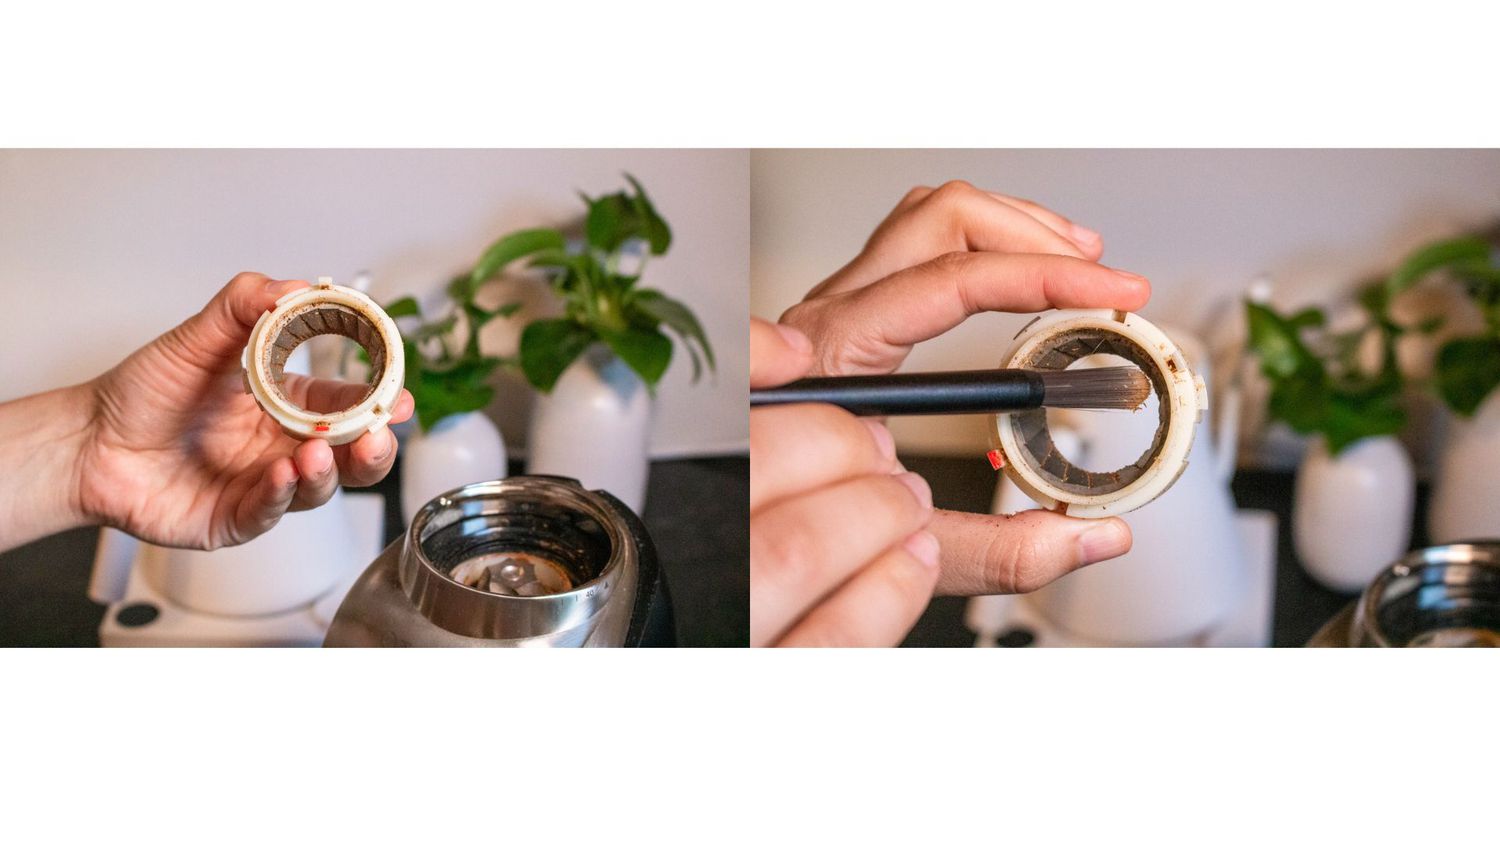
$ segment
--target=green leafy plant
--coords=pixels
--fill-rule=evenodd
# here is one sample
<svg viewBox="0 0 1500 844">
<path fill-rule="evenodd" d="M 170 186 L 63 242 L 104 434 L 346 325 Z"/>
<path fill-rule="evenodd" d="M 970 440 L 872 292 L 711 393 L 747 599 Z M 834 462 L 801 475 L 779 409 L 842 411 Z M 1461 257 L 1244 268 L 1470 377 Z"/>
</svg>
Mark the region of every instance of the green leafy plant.
<svg viewBox="0 0 1500 844">
<path fill-rule="evenodd" d="M 1462 237 L 1434 242 L 1413 252 L 1387 280 L 1382 296 L 1385 301 L 1432 275 L 1441 273 L 1461 284 L 1484 318 L 1485 328 L 1480 334 L 1451 338 L 1439 347 L 1434 363 L 1434 387 L 1446 404 L 1460 415 L 1472 416 L 1483 402 L 1500 384 L 1500 267 L 1496 264 L 1495 251 L 1489 242 L 1479 237 Z"/>
<path fill-rule="evenodd" d="M 1442 273 L 1462 283 L 1485 318 L 1486 330 L 1480 335 L 1451 338 L 1437 350 L 1433 386 L 1453 411 L 1470 416 L 1500 383 L 1500 271 L 1489 243 L 1475 236 L 1436 241 L 1412 252 L 1388 277 L 1362 288 L 1358 299 L 1366 318 L 1361 326 L 1338 334 L 1327 330 L 1323 312 L 1310 308 L 1286 317 L 1263 305 L 1246 302 L 1250 345 L 1271 385 L 1270 414 L 1300 432 L 1325 434 L 1333 454 L 1364 437 L 1398 433 L 1406 422 L 1399 400 L 1406 382 L 1398 368 L 1395 350 L 1396 340 L 1409 333 L 1432 334 L 1442 326 L 1442 318 L 1432 318 L 1415 325 L 1402 325 L 1391 315 L 1391 301 L 1433 274 Z M 1380 360 L 1371 372 L 1360 367 L 1358 358 L 1365 343 L 1377 343 Z"/>
<path fill-rule="evenodd" d="M 475 302 L 476 288 L 468 284 L 466 274 L 454 279 L 446 288 L 451 305 L 442 317 L 427 319 L 415 297 L 403 297 L 385 306 L 386 312 L 394 318 L 415 317 L 420 321 L 414 330 L 403 331 L 406 386 L 413 396 L 418 423 L 425 433 L 445 417 L 482 409 L 492 400 L 495 388 L 488 383 L 489 376 L 507 359 L 482 354 L 479 345 L 479 330 L 492 318 L 511 315 L 520 305 L 510 304 L 491 310 L 482 307 Z M 461 344 L 458 340 L 461 331 L 466 338 Z"/>
<path fill-rule="evenodd" d="M 1369 318 L 1364 325 L 1341 333 L 1328 330 L 1324 313 L 1311 307 L 1285 317 L 1267 306 L 1246 301 L 1250 351 L 1258 357 L 1261 370 L 1271 384 L 1269 411 L 1272 418 L 1283 421 L 1297 432 L 1323 434 L 1331 454 L 1337 454 L 1361 438 L 1398 433 L 1407 421 L 1399 402 L 1403 386 L 1394 351 L 1395 339 L 1405 330 L 1390 321 L 1377 295 L 1367 292 L 1360 297 Z M 1372 373 L 1358 364 L 1362 345 L 1373 341 L 1379 344 L 1380 362 Z"/>
<path fill-rule="evenodd" d="M 562 231 L 551 228 L 528 229 L 505 235 L 487 248 L 468 276 L 454 281 L 459 294 L 470 296 L 483 284 L 523 258 L 547 273 L 551 287 L 564 303 L 563 317 L 533 321 L 524 328 L 519 344 L 519 365 L 527 380 L 538 390 L 549 393 L 566 368 L 596 342 L 603 344 L 654 389 L 670 364 L 674 344 L 665 331 L 676 333 L 691 357 L 695 382 L 706 366 L 713 371 L 716 359 L 701 325 L 688 307 L 658 291 L 637 286 L 648 256 L 663 256 L 671 246 L 672 233 L 637 180 L 626 174 L 631 189 L 593 198 L 579 193 L 587 208 L 582 242 L 571 245 Z"/>
</svg>

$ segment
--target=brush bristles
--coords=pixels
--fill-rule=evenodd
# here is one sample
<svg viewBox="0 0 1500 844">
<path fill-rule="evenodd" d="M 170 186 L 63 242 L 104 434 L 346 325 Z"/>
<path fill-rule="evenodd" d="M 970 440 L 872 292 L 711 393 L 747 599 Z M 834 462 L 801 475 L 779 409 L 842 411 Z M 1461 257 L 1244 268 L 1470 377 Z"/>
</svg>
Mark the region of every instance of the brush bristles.
<svg viewBox="0 0 1500 844">
<path fill-rule="evenodd" d="M 1133 366 L 1040 371 L 1044 387 L 1043 406 L 1056 408 L 1111 409 L 1135 410 L 1143 404 L 1152 391 L 1150 381 L 1143 371 Z"/>
</svg>

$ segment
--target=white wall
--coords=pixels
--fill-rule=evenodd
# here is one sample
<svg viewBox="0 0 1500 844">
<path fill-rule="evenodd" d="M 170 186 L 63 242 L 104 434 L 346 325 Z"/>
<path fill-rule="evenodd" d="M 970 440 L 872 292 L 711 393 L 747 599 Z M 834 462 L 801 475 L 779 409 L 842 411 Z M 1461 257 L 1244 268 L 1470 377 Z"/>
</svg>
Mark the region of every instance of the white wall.
<svg viewBox="0 0 1500 844">
<path fill-rule="evenodd" d="M 257 270 L 276 277 L 349 279 L 361 269 L 373 273 L 375 298 L 384 302 L 408 292 L 433 294 L 454 273 L 468 266 L 494 237 L 515 228 L 568 222 L 581 212 L 575 188 L 595 195 L 623 188 L 622 170 L 638 176 L 675 232 L 672 250 L 649 267 L 644 281 L 686 301 L 699 314 L 721 360 L 718 378 L 691 385 L 688 356 L 679 352 L 662 384 L 652 451 L 656 456 L 741 451 L 746 448 L 747 331 L 744 318 L 748 257 L 748 153 L 742 150 L 358 151 L 320 150 L 0 151 L 0 400 L 87 379 L 196 310 L 238 270 Z M 528 394 L 518 376 L 510 376 L 492 409 L 512 446 L 523 446 Z M 497 350 L 513 349 L 515 331 L 500 321 L 485 336 Z"/>
<path fill-rule="evenodd" d="M 1500 217 L 1500 151 L 952 150 L 777 150 L 752 153 L 752 313 L 773 319 L 857 252 L 875 225 L 910 187 L 956 179 L 1041 202 L 1104 234 L 1106 263 L 1149 276 L 1154 292 L 1144 316 L 1192 329 L 1212 341 L 1224 336 L 1224 319 L 1250 279 L 1264 272 L 1272 277 L 1278 305 L 1300 305 L 1338 297 L 1360 279 L 1388 270 L 1408 249 L 1428 239 Z M 946 336 L 917 348 L 905 368 L 910 371 L 983 367 L 997 362 L 1026 317 L 983 314 Z M 891 426 L 903 448 L 974 455 L 986 440 L 981 417 L 899 419 Z"/>
</svg>

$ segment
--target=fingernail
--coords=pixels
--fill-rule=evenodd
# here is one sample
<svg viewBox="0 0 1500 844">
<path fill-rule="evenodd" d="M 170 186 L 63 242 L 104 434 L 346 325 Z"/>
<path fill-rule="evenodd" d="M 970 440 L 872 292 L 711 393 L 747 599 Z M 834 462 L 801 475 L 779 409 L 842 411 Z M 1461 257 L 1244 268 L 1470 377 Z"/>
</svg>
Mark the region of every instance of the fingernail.
<svg viewBox="0 0 1500 844">
<path fill-rule="evenodd" d="M 1129 531 L 1125 524 L 1117 519 L 1110 519 L 1087 528 L 1077 538 L 1079 557 L 1082 564 L 1090 564 L 1120 556 L 1129 550 L 1131 542 Z"/>
<path fill-rule="evenodd" d="M 1081 245 L 1090 246 L 1096 245 L 1103 239 L 1098 232 L 1074 223 L 1071 226 L 1071 235 L 1073 240 Z"/>
<path fill-rule="evenodd" d="M 810 353 L 812 349 L 811 343 L 808 337 L 798 330 L 790 326 L 777 323 L 774 326 L 788 346 L 801 353 Z"/>
<path fill-rule="evenodd" d="M 892 434 L 884 424 L 869 418 L 860 418 L 862 422 L 869 428 L 872 436 L 883 458 L 888 461 L 894 461 L 896 454 L 895 446 Z"/>
<path fill-rule="evenodd" d="M 279 297 L 289 292 L 301 283 L 294 280 L 272 280 L 268 279 L 266 285 L 267 291 Z"/>
<path fill-rule="evenodd" d="M 380 462 L 385 460 L 390 455 L 393 441 L 393 436 L 389 436 L 389 435 L 384 438 L 384 447 L 374 459 L 375 462 Z"/>
<path fill-rule="evenodd" d="M 903 548 L 927 567 L 931 568 L 937 566 L 940 554 L 940 545 L 936 537 L 928 531 L 921 531 L 908 537 L 903 544 Z"/>
<path fill-rule="evenodd" d="M 931 490 L 928 484 L 921 476 L 911 472 L 905 472 L 894 477 L 908 487 L 924 509 L 931 509 L 933 505 Z"/>
<path fill-rule="evenodd" d="M 1149 283 L 1147 279 L 1143 276 L 1119 269 L 1111 268 L 1112 272 L 1127 279 L 1144 283 Z"/>
</svg>

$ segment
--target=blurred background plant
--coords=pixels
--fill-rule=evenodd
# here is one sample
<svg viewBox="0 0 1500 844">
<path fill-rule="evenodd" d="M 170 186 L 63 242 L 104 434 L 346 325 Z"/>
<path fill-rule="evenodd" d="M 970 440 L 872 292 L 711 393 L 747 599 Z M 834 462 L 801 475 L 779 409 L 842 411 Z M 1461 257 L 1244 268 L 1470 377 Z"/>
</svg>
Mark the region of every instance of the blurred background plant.
<svg viewBox="0 0 1500 844">
<path fill-rule="evenodd" d="M 1470 417 L 1500 382 L 1500 273 L 1487 240 L 1472 236 L 1436 241 L 1413 251 L 1391 274 L 1358 290 L 1360 318 L 1353 327 L 1333 331 L 1323 309 L 1309 307 L 1288 315 L 1265 304 L 1246 300 L 1249 348 L 1271 386 L 1268 413 L 1300 433 L 1324 435 L 1334 456 L 1362 438 L 1398 434 L 1407 422 L 1401 401 L 1403 390 L 1415 382 L 1399 367 L 1395 344 L 1407 334 L 1433 335 L 1444 325 L 1438 316 L 1405 325 L 1392 313 L 1392 300 L 1430 276 L 1445 276 L 1460 283 L 1483 314 L 1487 328 L 1483 333 L 1450 338 L 1437 349 L 1431 386 L 1453 411 Z"/>
<path fill-rule="evenodd" d="M 626 174 L 631 189 L 593 198 L 579 193 L 586 207 L 583 241 L 570 244 L 564 232 L 555 228 L 523 229 L 498 239 L 484 252 L 469 275 L 454 282 L 457 297 L 471 299 L 474 291 L 523 257 L 547 274 L 551 289 L 564 302 L 562 317 L 534 320 L 523 329 L 519 346 L 519 366 L 530 384 L 543 393 L 550 392 L 563 372 L 594 343 L 602 343 L 653 389 L 670 364 L 674 345 L 665 330 L 675 332 L 690 355 L 695 382 L 701 375 L 705 364 L 712 371 L 716 365 L 712 348 L 696 316 L 684 304 L 655 290 L 637 286 L 649 256 L 664 256 L 671 244 L 672 233 L 637 180 Z"/>
<path fill-rule="evenodd" d="M 1406 330 L 1382 316 L 1371 296 L 1360 297 L 1368 317 L 1362 325 L 1343 331 L 1330 331 L 1324 311 L 1310 307 L 1289 315 L 1280 314 L 1268 305 L 1246 301 L 1249 351 L 1259 359 L 1260 368 L 1271 386 L 1268 408 L 1271 418 L 1282 421 L 1299 433 L 1324 435 L 1331 453 L 1335 455 L 1362 438 L 1398 433 L 1406 423 L 1406 414 L 1399 404 L 1404 382 L 1395 358 L 1394 339 Z M 1361 350 L 1368 343 L 1377 344 L 1379 361 L 1372 370 L 1360 365 Z"/>
<path fill-rule="evenodd" d="M 648 257 L 665 255 L 671 244 L 671 231 L 635 177 L 625 174 L 631 189 L 592 198 L 580 193 L 586 207 L 582 241 L 571 244 L 561 228 L 522 229 L 499 238 L 486 249 L 472 269 L 453 278 L 445 287 L 448 306 L 437 317 L 427 317 L 415 296 L 405 296 L 384 306 L 392 318 L 416 318 L 416 326 L 403 331 L 408 389 L 413 395 L 418 421 L 424 433 L 448 416 L 484 409 L 495 396 L 489 377 L 502 366 L 517 366 L 534 388 L 548 393 L 568 366 L 596 342 L 602 343 L 653 389 L 670 365 L 674 345 L 665 330 L 675 332 L 690 355 L 695 383 L 706 365 L 711 372 L 716 365 L 712 347 L 698 319 L 686 305 L 656 290 L 637 286 Z M 482 286 L 526 258 L 547 275 L 549 286 L 564 303 L 563 317 L 535 320 L 524 327 L 516 356 L 487 355 L 480 350 L 479 331 L 492 319 L 514 315 L 521 303 L 509 303 L 489 310 L 476 301 Z"/>
<path fill-rule="evenodd" d="M 507 362 L 507 358 L 483 354 L 479 342 L 479 330 L 493 318 L 512 315 L 519 307 L 519 303 L 510 303 L 494 309 L 486 309 L 475 302 L 477 287 L 468 283 L 469 274 L 453 278 L 446 288 L 449 306 L 439 318 L 426 318 L 416 298 L 407 295 L 384 306 L 392 318 L 417 318 L 416 328 L 403 330 L 407 388 L 413 396 L 418 424 L 426 433 L 445 417 L 484 409 L 493 398 L 495 389 L 489 382 L 490 374 Z"/>
<path fill-rule="evenodd" d="M 1462 416 L 1471 417 L 1500 383 L 1500 270 L 1492 245 L 1482 237 L 1469 236 L 1434 242 L 1414 252 L 1388 280 L 1379 298 L 1385 307 L 1394 296 L 1415 286 L 1428 277 L 1440 277 L 1460 285 L 1482 317 L 1484 328 L 1477 333 L 1450 338 L 1438 348 L 1434 362 L 1433 387 L 1448 407 Z"/>
</svg>

